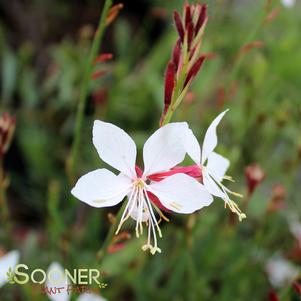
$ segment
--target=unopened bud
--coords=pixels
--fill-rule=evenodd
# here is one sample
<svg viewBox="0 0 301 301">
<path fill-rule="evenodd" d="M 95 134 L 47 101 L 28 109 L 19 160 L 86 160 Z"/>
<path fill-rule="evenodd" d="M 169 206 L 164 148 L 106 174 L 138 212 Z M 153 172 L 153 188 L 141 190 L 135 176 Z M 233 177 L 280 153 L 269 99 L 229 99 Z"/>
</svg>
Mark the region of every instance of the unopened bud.
<svg viewBox="0 0 301 301">
<path fill-rule="evenodd" d="M 248 194 L 251 195 L 259 184 L 263 181 L 266 175 L 264 171 L 262 169 L 258 164 L 254 164 L 247 166 L 245 169 L 245 176 L 247 181 L 248 189 Z"/>
<path fill-rule="evenodd" d="M 269 297 L 269 301 L 279 301 L 280 300 L 276 292 L 272 290 L 269 292 L 269 296 L 267 297 Z"/>
<path fill-rule="evenodd" d="M 106 19 L 106 24 L 107 26 L 113 22 L 118 15 L 121 9 L 124 7 L 122 3 L 118 3 L 120 4 L 117 4 L 111 7 L 111 9 L 109 11 L 108 15 Z"/>
<path fill-rule="evenodd" d="M 299 282 L 295 281 L 292 283 L 293 290 L 294 289 L 298 295 L 299 296 L 301 296 L 301 286 Z"/>
<path fill-rule="evenodd" d="M 11 116 L 6 112 L 4 112 L 0 117 L 0 157 L 4 155 L 8 150 L 10 146 L 15 129 L 16 124 L 16 120 L 15 116 Z"/>
</svg>

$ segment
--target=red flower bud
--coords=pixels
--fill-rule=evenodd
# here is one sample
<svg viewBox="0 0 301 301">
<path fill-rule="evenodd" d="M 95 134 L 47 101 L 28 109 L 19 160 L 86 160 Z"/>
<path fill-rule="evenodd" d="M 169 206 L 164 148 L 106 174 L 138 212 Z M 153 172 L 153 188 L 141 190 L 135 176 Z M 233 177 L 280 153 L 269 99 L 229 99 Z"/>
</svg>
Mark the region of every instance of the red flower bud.
<svg viewBox="0 0 301 301">
<path fill-rule="evenodd" d="M 108 90 L 106 89 L 102 89 L 95 91 L 92 95 L 92 99 L 95 105 L 100 105 L 100 106 L 105 104 L 107 102 L 108 96 Z"/>
<path fill-rule="evenodd" d="M 295 281 L 292 283 L 292 285 L 293 287 L 296 292 L 297 292 L 298 296 L 301 296 L 301 286 L 299 282 Z"/>
<path fill-rule="evenodd" d="M 170 61 L 167 66 L 165 74 L 165 88 L 164 107 L 165 114 L 171 102 L 172 96 L 173 91 L 175 83 L 175 74 L 176 70 L 175 65 L 172 61 Z"/>
<path fill-rule="evenodd" d="M 113 55 L 110 53 L 102 53 L 104 54 L 100 54 L 95 60 L 95 63 L 98 63 L 103 62 L 109 60 L 113 58 Z"/>
<path fill-rule="evenodd" d="M 195 27 L 195 35 L 197 35 L 197 34 L 201 28 L 204 23 L 206 19 L 207 13 L 207 5 L 205 4 L 203 5 L 202 5 L 199 16 L 197 23 Z"/>
<path fill-rule="evenodd" d="M 191 23 L 193 26 L 192 22 L 192 19 L 190 7 L 191 6 L 187 5 L 185 7 L 185 27 L 187 30 Z"/>
<path fill-rule="evenodd" d="M 186 78 L 184 83 L 184 87 L 189 83 L 191 79 L 192 79 L 196 76 L 200 69 L 205 59 L 205 57 L 203 54 L 194 64 L 189 71 Z"/>
<path fill-rule="evenodd" d="M 247 166 L 245 169 L 245 176 L 247 181 L 248 189 L 248 194 L 251 196 L 257 186 L 263 181 L 266 175 L 265 173 L 258 164 L 254 164 Z"/>
<path fill-rule="evenodd" d="M 11 116 L 6 112 L 4 112 L 0 118 L 0 157 L 4 155 L 6 153 L 10 146 L 11 142 L 15 129 L 16 124 L 16 120 L 15 116 Z"/>
<path fill-rule="evenodd" d="M 188 48 L 189 50 L 192 42 L 192 41 L 194 33 L 194 30 L 193 23 L 190 23 L 188 26 L 187 30 L 188 38 L 187 40 L 188 44 Z"/>
<path fill-rule="evenodd" d="M 125 248 L 126 244 L 124 243 L 116 243 L 116 244 L 109 246 L 108 251 L 109 254 L 113 254 L 119 251 L 120 251 Z"/>
<path fill-rule="evenodd" d="M 273 186 L 272 191 L 272 197 L 269 202 L 268 204 L 267 211 L 271 213 L 271 212 L 275 212 L 283 209 L 287 207 L 285 200 L 287 194 L 287 190 L 286 189 L 283 185 L 279 184 L 277 184 Z"/>
<path fill-rule="evenodd" d="M 108 72 L 105 71 L 95 71 L 92 75 L 92 79 L 95 80 L 103 76 Z"/>
<path fill-rule="evenodd" d="M 180 15 L 179 14 L 177 11 L 174 11 L 174 21 L 180 38 L 183 43 L 184 40 L 184 30 Z"/>
<path fill-rule="evenodd" d="M 178 39 L 175 45 L 173 50 L 172 59 L 176 69 L 178 69 L 180 59 L 181 51 L 181 43 L 180 39 Z"/>
<path fill-rule="evenodd" d="M 279 297 L 278 296 L 275 291 L 271 290 L 269 293 L 269 297 L 268 295 L 269 301 L 280 301 Z"/>
<path fill-rule="evenodd" d="M 117 4 L 111 7 L 108 13 L 106 20 L 106 24 L 107 26 L 115 20 L 119 13 L 122 8 L 123 10 L 123 5 L 124 4 L 120 3 L 118 4 Z"/>
</svg>

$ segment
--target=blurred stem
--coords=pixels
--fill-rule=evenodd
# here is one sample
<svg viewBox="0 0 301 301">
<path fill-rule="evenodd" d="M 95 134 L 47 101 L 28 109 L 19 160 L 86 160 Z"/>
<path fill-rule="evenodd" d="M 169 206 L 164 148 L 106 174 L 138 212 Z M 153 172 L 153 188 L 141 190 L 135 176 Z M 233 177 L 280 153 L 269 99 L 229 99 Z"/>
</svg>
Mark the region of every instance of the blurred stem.
<svg viewBox="0 0 301 301">
<path fill-rule="evenodd" d="M 255 26 L 253 30 L 251 31 L 242 45 L 243 46 L 239 49 L 242 49 L 242 47 L 254 40 L 258 33 L 260 29 L 263 25 L 266 18 L 268 14 L 268 12 L 264 7 L 261 9 L 262 13 L 259 19 L 259 21 Z M 231 88 L 231 85 L 240 69 L 243 61 L 245 57 L 245 55 L 239 55 L 236 60 L 234 64 L 234 66 L 228 80 L 226 84 L 226 88 L 229 89 Z"/>
<path fill-rule="evenodd" d="M 7 182 L 6 182 L 4 169 L 3 162 L 3 156 L 0 155 L 0 202 L 1 218 L 2 222 L 4 226 L 2 226 L 6 229 L 6 233 L 9 235 L 11 228 L 9 218 L 9 213 L 7 199 L 6 194 Z"/>
<path fill-rule="evenodd" d="M 61 215 L 59 209 L 60 186 L 58 181 L 53 180 L 49 183 L 48 188 L 48 200 L 47 204 L 48 206 L 48 226 L 47 228 L 49 232 L 48 233 L 51 242 L 50 246 L 56 248 L 57 248 L 57 242 L 59 241 L 60 235 L 63 231 L 64 227 L 62 221 Z"/>
<path fill-rule="evenodd" d="M 118 212 L 115 218 L 115 220 L 113 224 L 112 224 L 108 233 L 102 246 L 97 253 L 97 257 L 99 264 L 101 264 L 104 258 L 107 253 L 108 248 L 117 229 L 118 223 L 120 221 L 122 214 L 124 211 L 126 207 L 127 201 L 123 201 L 123 203 Z"/>
<path fill-rule="evenodd" d="M 84 73 L 83 80 L 80 92 L 80 96 L 77 111 L 75 124 L 75 128 L 74 139 L 71 150 L 71 155 L 67 164 L 67 172 L 71 183 L 75 182 L 74 181 L 75 163 L 77 160 L 79 151 L 79 147 L 81 143 L 81 135 L 83 126 L 84 112 L 85 107 L 89 91 L 89 87 L 91 76 L 94 66 L 94 62 L 96 58 L 100 48 L 101 42 L 106 26 L 106 21 L 109 10 L 112 4 L 112 0 L 106 0 L 103 9 L 91 48 L 90 54 L 87 62 L 86 69 Z"/>
</svg>

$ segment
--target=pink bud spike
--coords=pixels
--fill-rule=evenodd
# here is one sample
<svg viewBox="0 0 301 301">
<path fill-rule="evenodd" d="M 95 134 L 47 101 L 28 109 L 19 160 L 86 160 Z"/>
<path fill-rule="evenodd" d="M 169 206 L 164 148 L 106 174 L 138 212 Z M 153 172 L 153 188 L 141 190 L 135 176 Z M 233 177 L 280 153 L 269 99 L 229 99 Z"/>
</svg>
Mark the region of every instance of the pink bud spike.
<svg viewBox="0 0 301 301">
<path fill-rule="evenodd" d="M 184 40 L 184 30 L 180 15 L 179 14 L 177 11 L 174 11 L 174 20 L 179 36 L 181 40 L 182 43 Z"/>
</svg>

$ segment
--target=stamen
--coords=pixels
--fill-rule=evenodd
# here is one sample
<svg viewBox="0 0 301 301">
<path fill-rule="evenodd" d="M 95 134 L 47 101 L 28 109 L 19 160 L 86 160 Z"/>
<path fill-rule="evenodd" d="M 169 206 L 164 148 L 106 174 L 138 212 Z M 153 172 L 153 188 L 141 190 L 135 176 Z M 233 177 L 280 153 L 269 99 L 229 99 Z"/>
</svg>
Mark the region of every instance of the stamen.
<svg viewBox="0 0 301 301">
<path fill-rule="evenodd" d="M 170 221 L 163 213 L 156 205 L 152 203 L 153 206 L 159 215 L 160 217 L 161 218 L 167 222 L 171 222 Z M 157 222 L 160 223 L 160 222 L 161 221 Z"/>
<path fill-rule="evenodd" d="M 129 218 L 130 214 L 132 211 L 134 207 L 136 197 L 137 197 L 138 190 L 135 188 L 134 188 L 131 193 L 130 197 L 128 198 L 128 202 L 120 220 L 118 227 L 115 233 L 116 236 L 119 232 L 124 222 Z M 128 209 L 131 204 L 131 207 L 128 211 Z"/>
<path fill-rule="evenodd" d="M 235 182 L 235 180 L 230 176 L 225 175 L 223 178 L 223 179 L 233 182 Z"/>
<path fill-rule="evenodd" d="M 152 208 L 152 204 L 149 198 L 145 189 L 143 191 L 147 201 L 146 203 L 148 207 L 150 214 L 153 220 L 154 221 L 158 231 L 160 237 L 162 237 L 161 229 L 160 228 L 158 224 L 157 220 L 155 216 Z"/>
<path fill-rule="evenodd" d="M 232 191 L 230 190 L 226 187 L 220 182 L 215 179 L 212 175 L 210 175 L 207 173 L 210 178 L 221 188 L 226 197 L 225 199 L 224 197 L 225 207 L 226 208 L 228 204 L 228 206 L 230 210 L 234 213 L 238 215 L 239 221 L 242 221 L 245 217 L 246 219 L 246 214 L 243 213 L 235 202 L 229 198 L 228 193 L 234 195 L 238 197 L 242 197 L 244 196 L 240 194 Z M 232 179 L 231 177 L 225 176 L 224 178 L 228 179 Z"/>
<path fill-rule="evenodd" d="M 234 213 L 238 215 L 239 221 L 242 221 L 245 217 L 246 219 L 246 214 L 243 213 L 235 202 L 230 199 L 226 200 L 224 200 L 225 202 L 225 206 L 228 205 L 229 209 Z"/>
</svg>

